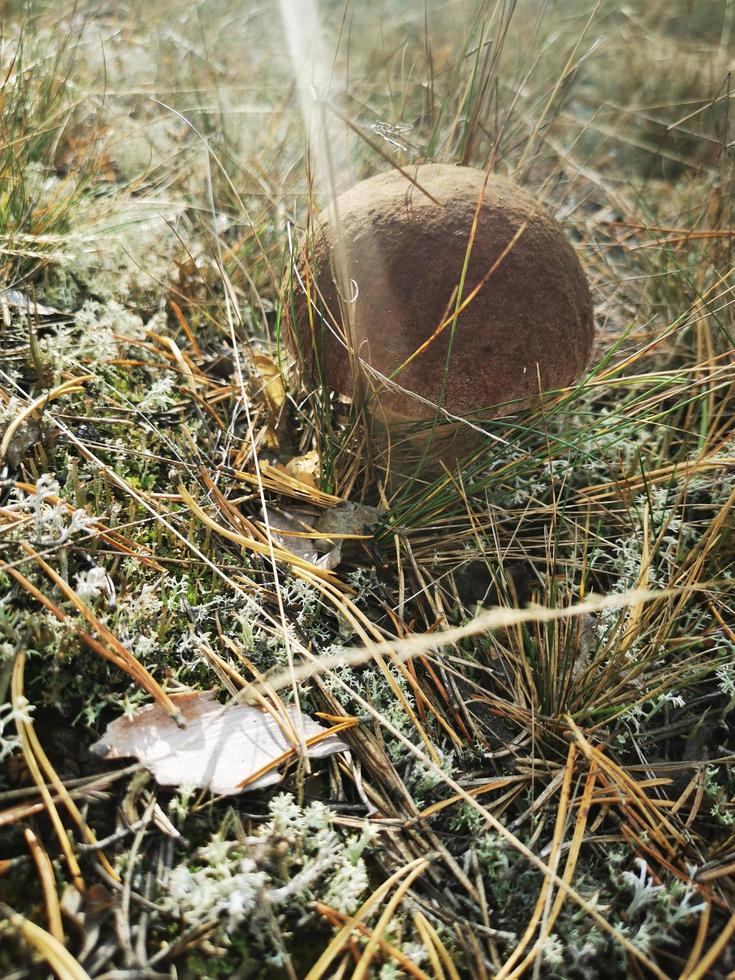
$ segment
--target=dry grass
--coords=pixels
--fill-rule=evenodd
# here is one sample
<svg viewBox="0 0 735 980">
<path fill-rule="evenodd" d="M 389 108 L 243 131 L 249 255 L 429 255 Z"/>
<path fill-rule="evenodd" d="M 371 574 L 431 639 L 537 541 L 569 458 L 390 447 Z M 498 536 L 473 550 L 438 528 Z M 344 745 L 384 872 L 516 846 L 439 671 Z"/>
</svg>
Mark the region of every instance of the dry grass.
<svg viewBox="0 0 735 980">
<path fill-rule="evenodd" d="M 735 4 L 661 4 L 468 2 L 322 5 L 322 111 L 308 151 L 290 56 L 299 56 L 299 33 L 285 31 L 275 9 L 215 0 L 194 8 L 132 2 L 112 10 L 92 2 L 63 15 L 42 4 L 8 10 L 0 40 L 0 456 L 0 901 L 3 975 L 15 977 L 321 977 L 725 977 L 735 975 L 735 784 L 732 777 L 735 625 L 732 584 L 735 507 L 732 52 Z M 301 284 L 290 272 L 297 240 L 330 192 L 379 169 L 429 160 L 486 165 L 527 185 L 562 218 L 592 281 L 599 331 L 591 368 L 573 389 L 545 394 L 543 409 L 485 423 L 463 463 L 397 481 L 359 401 L 350 406 L 304 376 L 283 343 Z M 290 701 L 344 729 L 352 757 L 310 764 L 297 737 L 281 790 L 226 799 L 160 789 L 139 767 L 107 768 L 85 752 L 111 719 L 152 697 L 173 713 L 172 692 L 217 687 L 225 697 L 264 698 L 277 713 Z M 347 501 L 371 508 L 374 524 L 348 516 L 335 524 Z M 341 541 L 341 563 L 330 569 L 312 559 Z M 410 463 L 410 433 L 396 433 L 391 451 Z M 319 125 L 331 134 L 328 155 L 320 148 Z"/>
</svg>

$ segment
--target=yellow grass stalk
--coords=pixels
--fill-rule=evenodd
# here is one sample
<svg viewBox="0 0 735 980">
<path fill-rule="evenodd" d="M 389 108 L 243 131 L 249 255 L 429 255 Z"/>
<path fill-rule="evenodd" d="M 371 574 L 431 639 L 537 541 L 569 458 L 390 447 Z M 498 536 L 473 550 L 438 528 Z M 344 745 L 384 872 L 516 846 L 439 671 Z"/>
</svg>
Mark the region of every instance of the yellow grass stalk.
<svg viewBox="0 0 735 980">
<path fill-rule="evenodd" d="M 414 916 L 414 922 L 426 946 L 433 965 L 434 960 L 431 954 L 432 948 L 437 952 L 441 962 L 436 972 L 438 980 L 443 980 L 445 968 L 449 980 L 461 980 L 451 955 L 444 945 L 437 933 L 427 918 L 420 912 L 416 912 Z"/>
<path fill-rule="evenodd" d="M 88 974 L 68 951 L 61 942 L 48 932 L 25 917 L 6 906 L 2 905 L 0 910 L 28 944 L 33 947 L 48 964 L 59 980 L 91 980 Z"/>
<path fill-rule="evenodd" d="M 587 824 L 597 772 L 596 765 L 592 764 L 587 778 L 580 807 L 579 807 L 572 840 L 562 876 L 562 880 L 569 886 L 573 877 Z M 510 976 L 514 978 L 520 978 L 532 963 L 537 960 L 542 951 L 545 940 L 550 936 L 557 918 L 566 900 L 566 894 L 560 890 L 555 897 L 551 910 L 546 912 L 540 933 L 536 943 L 524 960 L 517 967 Z"/>
<path fill-rule="evenodd" d="M 23 710 L 27 702 L 24 696 L 23 681 L 26 655 L 24 651 L 17 655 L 13 668 L 11 686 L 13 708 L 16 712 L 15 723 L 20 738 L 23 755 L 29 770 L 41 796 L 67 865 L 72 882 L 79 892 L 85 892 L 86 885 L 78 862 L 58 812 L 42 774 L 37 760 L 33 752 L 29 731 L 31 723 L 23 718 Z"/>
<path fill-rule="evenodd" d="M 373 892 L 337 933 L 306 976 L 304 980 L 321 980 L 332 963 L 339 955 L 358 923 L 362 923 L 378 904 L 379 905 L 394 885 L 401 881 L 404 877 L 419 868 L 423 871 L 429 865 L 425 858 L 418 858 L 397 870 Z"/>
<path fill-rule="evenodd" d="M 568 750 L 559 800 L 557 807 L 555 825 L 550 850 L 548 866 L 555 875 L 558 867 L 569 805 L 569 798 L 575 758 L 577 750 L 575 744 L 571 743 Z M 544 876 L 535 907 L 523 935 L 515 948 L 496 975 L 496 980 L 503 980 L 510 975 L 512 968 L 522 956 L 538 926 L 542 918 L 552 884 L 550 876 Z"/>
<path fill-rule="evenodd" d="M 307 571 L 309 575 L 340 586 L 340 581 L 333 573 L 319 567 L 292 553 L 272 543 L 267 544 L 253 538 L 247 537 L 216 522 L 196 503 L 184 486 L 180 485 L 177 489 L 184 502 L 201 523 L 214 532 L 246 549 L 263 556 L 270 557 L 273 553 L 277 560 L 289 565 L 296 572 Z"/>
<path fill-rule="evenodd" d="M 60 906 L 56 889 L 56 883 L 52 865 L 47 853 L 36 836 L 30 829 L 26 828 L 24 832 L 25 839 L 36 867 L 43 894 L 49 933 L 60 943 L 64 944 L 64 935 L 62 923 Z"/>
<path fill-rule="evenodd" d="M 400 883 L 384 909 L 370 939 L 367 944 L 353 975 L 353 980 L 364 980 L 371 975 L 368 972 L 372 961 L 379 946 L 378 939 L 389 925 L 413 881 L 429 867 L 430 862 L 424 858 L 417 867 L 413 868 Z"/>
<path fill-rule="evenodd" d="M 680 980 L 704 980 L 710 975 L 710 969 L 724 951 L 735 932 L 735 912 L 730 918 L 719 936 L 696 966 L 687 973 L 683 973 Z"/>
<path fill-rule="evenodd" d="M 707 903 L 704 907 L 699 919 L 697 933 L 688 958 L 681 975 L 682 980 L 688 976 L 700 959 L 706 938 L 712 909 L 711 904 Z"/>
<path fill-rule="evenodd" d="M 180 715 L 170 698 L 149 672 L 137 659 L 93 613 L 68 584 L 28 543 L 22 543 L 23 550 L 34 559 L 67 599 L 81 614 L 89 624 L 109 646 L 116 655 L 117 664 L 157 701 L 156 702 L 179 724 L 181 723 Z"/>
<path fill-rule="evenodd" d="M 0 460 L 4 460 L 11 445 L 15 435 L 22 426 L 33 414 L 42 409 L 50 402 L 64 395 L 83 390 L 83 385 L 88 382 L 94 380 L 94 375 L 87 375 L 81 377 L 68 380 L 36 399 L 25 407 L 19 413 L 9 424 L 0 443 Z"/>
<path fill-rule="evenodd" d="M 427 980 L 426 973 L 422 970 L 397 948 L 382 937 L 376 937 L 380 950 L 395 960 L 405 973 L 419 980 Z M 345 914 L 320 902 L 315 902 L 314 906 L 316 910 L 334 925 L 339 925 L 350 917 Z M 374 932 L 361 923 L 354 926 L 355 931 L 369 938 L 374 937 Z"/>
</svg>

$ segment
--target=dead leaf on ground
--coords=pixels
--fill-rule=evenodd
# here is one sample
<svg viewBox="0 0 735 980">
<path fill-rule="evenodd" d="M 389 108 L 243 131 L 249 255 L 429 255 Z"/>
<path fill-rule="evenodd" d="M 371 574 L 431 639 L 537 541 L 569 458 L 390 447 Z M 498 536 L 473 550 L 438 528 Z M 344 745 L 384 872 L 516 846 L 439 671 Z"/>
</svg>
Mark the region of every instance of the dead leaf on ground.
<svg viewBox="0 0 735 980">
<path fill-rule="evenodd" d="M 286 472 L 294 478 L 307 485 L 314 488 L 318 487 L 318 481 L 320 473 L 320 459 L 317 451 L 311 450 L 304 455 L 295 457 L 287 461 L 284 467 Z"/>
<path fill-rule="evenodd" d="M 159 784 L 170 786 L 184 785 L 207 789 L 218 795 L 237 794 L 245 789 L 264 788 L 281 780 L 277 765 L 292 756 L 293 744 L 272 714 L 251 705 L 218 703 L 212 691 L 170 695 L 185 722 L 185 728 L 180 729 L 158 705 L 150 704 L 136 710 L 131 718 L 118 718 L 109 725 L 102 739 L 92 746 L 92 751 L 107 761 L 134 756 L 151 770 Z M 308 747 L 310 758 L 320 758 L 349 749 L 336 735 L 324 735 L 329 731 L 294 707 L 286 706 L 291 722 L 295 729 L 301 724 L 305 741 L 326 736 Z"/>
<path fill-rule="evenodd" d="M 324 512 L 315 525 L 317 531 L 326 534 L 344 535 L 353 534 L 363 534 L 366 528 L 370 528 L 378 523 L 383 512 L 377 508 L 356 502 L 346 501 Z"/>
<path fill-rule="evenodd" d="M 23 292 L 10 288 L 0 290 L 0 304 L 12 308 L 19 309 L 33 316 L 42 317 L 70 316 L 66 312 L 56 308 L 43 305 L 33 300 Z"/>
<path fill-rule="evenodd" d="M 341 558 L 341 541 L 331 542 L 319 538 L 319 534 L 309 522 L 311 519 L 309 514 L 296 511 L 290 512 L 280 508 L 269 507 L 267 511 L 268 521 L 274 542 L 281 547 L 323 569 L 332 570 L 339 565 Z M 314 538 L 307 536 L 313 530 Z M 322 551 L 325 547 L 329 548 L 326 552 Z"/>
<path fill-rule="evenodd" d="M 264 352 L 257 352 L 252 355 L 252 361 L 258 375 L 263 383 L 265 395 L 270 411 L 275 415 L 279 412 L 284 403 L 286 394 L 282 376 L 279 367 L 271 356 Z"/>
</svg>

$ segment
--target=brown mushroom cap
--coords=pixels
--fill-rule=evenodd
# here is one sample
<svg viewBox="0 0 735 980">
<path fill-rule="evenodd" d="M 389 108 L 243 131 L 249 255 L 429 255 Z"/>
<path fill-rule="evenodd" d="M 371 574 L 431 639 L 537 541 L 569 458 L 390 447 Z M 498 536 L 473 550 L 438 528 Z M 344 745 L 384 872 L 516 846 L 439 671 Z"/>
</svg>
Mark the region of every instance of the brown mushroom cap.
<svg viewBox="0 0 735 980">
<path fill-rule="evenodd" d="M 430 164 L 409 170 L 421 190 L 395 169 L 359 183 L 337 199 L 345 271 L 352 283 L 354 343 L 362 360 L 386 377 L 404 365 L 393 379 L 403 390 L 371 380 L 382 416 L 415 419 L 432 417 L 435 410 L 410 394 L 414 393 L 456 415 L 500 416 L 534 403 L 540 391 L 568 386 L 584 367 L 591 350 L 594 329 L 590 291 L 577 255 L 556 220 L 527 193 L 506 180 L 472 168 Z M 313 345 L 305 299 L 297 307 L 296 337 L 301 351 L 312 364 L 317 349 L 323 378 L 330 387 L 347 395 L 353 394 L 353 369 L 343 340 L 346 303 L 340 303 L 337 283 L 334 230 L 324 218 L 317 223 L 309 262 L 325 317 L 313 316 L 318 342 Z M 477 226 L 461 291 L 462 303 L 480 286 L 468 305 L 413 358 L 409 359 L 453 315 L 476 210 Z"/>
</svg>

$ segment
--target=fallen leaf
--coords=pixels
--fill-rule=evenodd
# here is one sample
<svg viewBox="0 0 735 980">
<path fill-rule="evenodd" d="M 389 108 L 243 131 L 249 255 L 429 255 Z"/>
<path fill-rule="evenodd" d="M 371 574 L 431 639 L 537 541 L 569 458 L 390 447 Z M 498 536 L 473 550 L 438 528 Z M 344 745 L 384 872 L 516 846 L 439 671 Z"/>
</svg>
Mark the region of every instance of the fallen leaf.
<svg viewBox="0 0 735 980">
<path fill-rule="evenodd" d="M 302 456 L 295 457 L 289 460 L 285 465 L 285 471 L 295 479 L 311 487 L 316 488 L 318 483 L 320 468 L 320 462 L 319 455 L 314 449 Z"/>
<path fill-rule="evenodd" d="M 325 534 L 362 534 L 365 530 L 377 524 L 383 512 L 377 508 L 351 501 L 346 501 L 328 510 L 320 517 L 315 526 L 316 530 Z"/>
<path fill-rule="evenodd" d="M 308 521 L 308 514 L 290 513 L 283 509 L 268 508 L 267 515 L 274 542 L 281 547 L 323 569 L 332 570 L 339 565 L 341 558 L 341 541 L 327 544 L 328 551 L 322 552 L 326 542 L 317 535 L 315 538 L 296 535 L 307 535 L 310 528 Z"/>
<path fill-rule="evenodd" d="M 7 305 L 8 307 L 20 309 L 34 316 L 61 316 L 70 315 L 56 308 L 43 305 L 34 301 L 20 290 L 10 289 L 0 290 L 0 303 Z"/>
<path fill-rule="evenodd" d="M 266 512 L 273 539 L 275 543 L 311 563 L 316 563 L 320 553 L 316 550 L 313 539 L 309 537 L 297 537 L 292 535 L 297 534 L 303 534 L 309 526 L 299 513 L 293 514 L 281 508 L 268 507 Z M 292 532 L 293 534 L 280 534 L 277 532 Z"/>
<path fill-rule="evenodd" d="M 235 794 L 247 789 L 262 788 L 278 782 L 282 778 L 276 767 L 293 753 L 293 744 L 272 714 L 257 707 L 243 704 L 221 704 L 215 700 L 214 691 L 170 695 L 186 725 L 182 730 L 157 704 L 149 704 L 135 711 L 132 718 L 120 717 L 109 725 L 102 739 L 92 746 L 92 751 L 107 761 L 134 756 L 151 770 L 159 784 L 169 786 L 184 785 L 207 789 L 218 795 Z M 308 741 L 329 731 L 294 707 L 286 706 L 294 729 L 302 726 L 304 739 Z M 321 758 L 349 749 L 336 735 L 327 735 L 307 748 L 310 758 Z"/>
<path fill-rule="evenodd" d="M 264 352 L 257 352 L 252 355 L 252 362 L 264 386 L 265 395 L 271 412 L 276 415 L 283 405 L 286 395 L 285 389 L 280 369 L 271 356 Z"/>
</svg>

